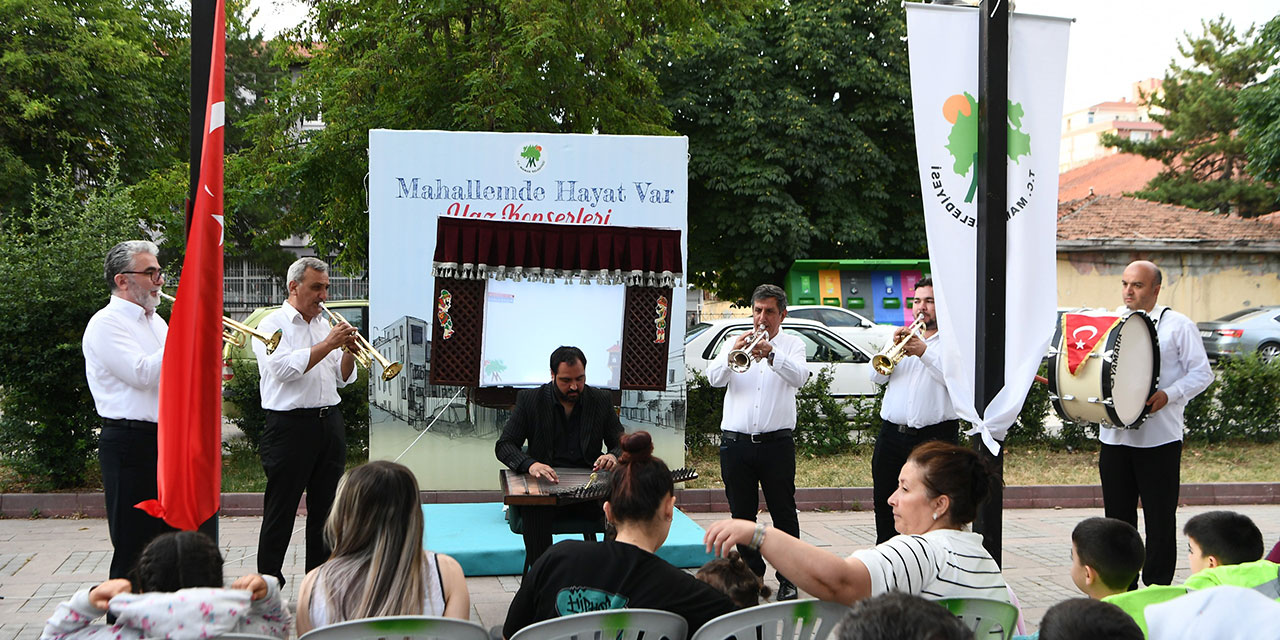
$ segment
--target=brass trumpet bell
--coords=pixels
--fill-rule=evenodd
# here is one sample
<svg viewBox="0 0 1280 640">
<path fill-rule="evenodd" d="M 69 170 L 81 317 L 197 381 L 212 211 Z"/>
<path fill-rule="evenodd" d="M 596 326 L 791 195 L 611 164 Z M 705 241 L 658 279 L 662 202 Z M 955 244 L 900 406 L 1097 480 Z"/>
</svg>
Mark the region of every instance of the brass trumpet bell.
<svg viewBox="0 0 1280 640">
<path fill-rule="evenodd" d="M 383 369 L 381 376 L 383 381 L 389 381 L 396 377 L 404 368 L 401 362 L 392 362 L 375 349 L 369 341 L 357 331 L 356 335 L 357 347 L 353 350 L 347 349 L 358 363 L 364 368 L 372 373 L 372 365 L 375 360 Z M 320 308 L 332 327 L 347 321 L 342 315 L 329 309 L 321 303 Z"/>
<path fill-rule="evenodd" d="M 876 371 L 883 375 L 890 375 L 896 366 L 905 356 L 905 346 L 910 339 L 924 329 L 925 324 L 922 318 L 918 316 L 908 328 L 908 334 L 898 342 L 888 347 L 872 357 L 871 364 Z"/>
<path fill-rule="evenodd" d="M 249 337 L 256 338 L 266 346 L 266 354 L 271 354 L 277 348 L 282 337 L 282 330 L 279 329 L 269 336 L 249 326 L 223 315 L 222 319 L 223 329 L 223 341 L 225 347 L 240 348 L 245 347 Z M 176 298 L 163 292 L 158 292 L 160 297 L 172 303 L 176 303 Z"/>
</svg>

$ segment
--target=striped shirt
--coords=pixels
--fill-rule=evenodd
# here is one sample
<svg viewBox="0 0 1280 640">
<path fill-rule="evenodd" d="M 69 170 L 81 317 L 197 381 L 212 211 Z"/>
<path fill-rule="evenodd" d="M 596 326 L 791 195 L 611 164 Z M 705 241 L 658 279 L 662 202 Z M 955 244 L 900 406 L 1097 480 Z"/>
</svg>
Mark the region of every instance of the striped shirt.
<svg viewBox="0 0 1280 640">
<path fill-rule="evenodd" d="M 921 535 L 898 535 L 875 547 L 854 552 L 851 556 L 863 562 L 870 574 L 872 596 L 897 591 L 919 595 L 927 599 L 939 599 L 957 597 L 971 597 L 993 599 L 1009 602 L 1009 595 L 999 567 L 982 545 L 982 537 L 975 533 L 941 528 Z"/>
</svg>

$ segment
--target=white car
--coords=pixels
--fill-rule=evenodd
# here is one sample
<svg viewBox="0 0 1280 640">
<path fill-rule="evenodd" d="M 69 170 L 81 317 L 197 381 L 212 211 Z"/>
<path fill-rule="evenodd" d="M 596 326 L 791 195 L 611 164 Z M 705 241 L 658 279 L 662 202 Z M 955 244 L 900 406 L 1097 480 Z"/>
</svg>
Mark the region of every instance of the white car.
<svg viewBox="0 0 1280 640">
<path fill-rule="evenodd" d="M 878 353 L 891 338 L 897 326 L 875 323 L 860 314 L 841 307 L 825 305 L 792 305 L 787 307 L 787 318 L 810 320 L 820 323 L 832 329 L 851 342 L 872 353 Z"/>
<path fill-rule="evenodd" d="M 834 370 L 830 394 L 837 397 L 871 395 L 877 394 L 877 387 L 870 379 L 870 352 L 850 342 L 821 323 L 788 317 L 782 322 L 782 332 L 799 337 L 804 342 L 807 364 L 812 376 L 829 366 Z M 723 354 L 723 350 L 732 348 L 733 341 L 744 332 L 751 330 L 752 324 L 750 317 L 699 323 L 686 332 L 685 349 L 685 361 L 687 367 L 705 374 L 710 363 Z M 762 366 L 757 362 L 752 366 Z"/>
</svg>

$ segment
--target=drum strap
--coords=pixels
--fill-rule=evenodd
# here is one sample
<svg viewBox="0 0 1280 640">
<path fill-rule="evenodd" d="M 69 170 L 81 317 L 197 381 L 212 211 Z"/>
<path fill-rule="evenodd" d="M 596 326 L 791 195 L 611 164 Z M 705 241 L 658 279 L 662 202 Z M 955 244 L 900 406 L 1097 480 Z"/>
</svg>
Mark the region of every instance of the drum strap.
<svg viewBox="0 0 1280 640">
<path fill-rule="evenodd" d="M 1159 309 L 1159 312 L 1154 314 L 1154 323 L 1157 328 L 1165 312 L 1169 310 L 1169 306 L 1161 306 L 1153 309 L 1153 313 L 1157 309 Z"/>
</svg>

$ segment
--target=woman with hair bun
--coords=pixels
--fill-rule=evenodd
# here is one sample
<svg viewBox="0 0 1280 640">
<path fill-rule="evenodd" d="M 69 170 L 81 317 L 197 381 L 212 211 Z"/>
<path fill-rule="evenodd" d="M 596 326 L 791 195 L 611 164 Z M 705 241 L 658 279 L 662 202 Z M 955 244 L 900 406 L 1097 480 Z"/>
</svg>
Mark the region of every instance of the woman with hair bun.
<svg viewBox="0 0 1280 640">
<path fill-rule="evenodd" d="M 724 520 L 711 524 L 705 538 L 708 548 L 723 556 L 738 543 L 758 549 L 769 562 L 805 592 L 817 598 L 846 604 L 892 591 L 916 594 L 929 599 L 972 597 L 1010 601 L 1001 570 L 982 545 L 982 537 L 967 530 L 989 490 L 993 476 L 974 450 L 939 441 L 930 441 L 915 448 L 899 474 L 898 487 L 889 499 L 898 535 L 872 548 L 855 552 L 841 562 L 833 562 L 830 553 L 781 532 L 746 520 Z"/>
<path fill-rule="evenodd" d="M 616 539 L 604 542 L 566 541 L 554 545 L 534 563 L 512 600 L 502 632 L 508 638 L 530 624 L 564 615 L 607 609 L 642 608 L 666 610 L 683 616 L 688 622 L 690 634 L 712 618 L 738 609 L 728 596 L 654 555 L 668 536 L 674 512 L 674 486 L 669 469 L 662 460 L 653 456 L 653 442 L 648 432 L 640 431 L 622 438 L 622 454 L 611 475 L 609 499 L 602 505 L 607 519 L 617 529 Z"/>
</svg>

